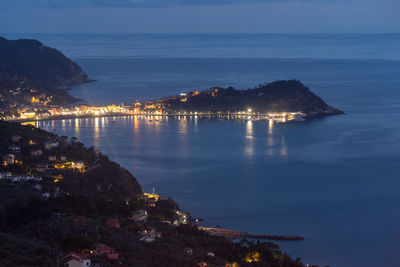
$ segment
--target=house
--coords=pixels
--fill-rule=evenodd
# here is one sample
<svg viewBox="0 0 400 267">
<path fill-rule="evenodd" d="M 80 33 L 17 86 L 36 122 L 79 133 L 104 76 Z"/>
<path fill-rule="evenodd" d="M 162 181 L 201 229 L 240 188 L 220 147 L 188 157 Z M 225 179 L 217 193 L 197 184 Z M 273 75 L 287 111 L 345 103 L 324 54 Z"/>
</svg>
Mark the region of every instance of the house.
<svg viewBox="0 0 400 267">
<path fill-rule="evenodd" d="M 41 148 L 35 148 L 37 149 L 32 149 L 30 152 L 31 155 L 37 157 L 37 156 L 41 156 L 43 152 Z"/>
<path fill-rule="evenodd" d="M 140 210 L 132 211 L 131 214 L 131 219 L 132 219 L 136 222 L 142 223 L 146 221 L 148 216 L 148 214 L 146 210 L 142 209 Z"/>
<path fill-rule="evenodd" d="M 113 259 L 117 260 L 119 257 L 119 253 L 114 249 L 104 244 L 100 243 L 99 242 L 96 246 L 95 255 L 104 255 L 109 259 Z"/>
<path fill-rule="evenodd" d="M 119 220 L 114 218 L 111 218 L 106 221 L 106 225 L 110 228 L 120 228 Z"/>
<path fill-rule="evenodd" d="M 14 135 L 11 137 L 13 143 L 14 142 L 19 142 L 21 140 L 22 136 L 18 135 Z"/>
<path fill-rule="evenodd" d="M 161 237 L 161 233 L 156 231 L 155 228 L 153 228 L 149 227 L 141 231 L 142 237 L 139 239 L 142 241 L 149 243 L 153 242 L 155 239 Z"/>
<path fill-rule="evenodd" d="M 19 176 L 14 176 L 11 180 L 14 182 L 21 182 L 32 181 L 30 180 L 36 181 L 38 182 L 42 180 L 42 179 L 43 178 L 34 176 L 28 175 L 23 175 Z"/>
<path fill-rule="evenodd" d="M 61 163 L 62 162 L 66 162 L 67 160 L 66 156 L 65 155 L 61 155 L 60 158 Z"/>
<path fill-rule="evenodd" d="M 15 155 L 13 154 L 8 154 L 4 156 L 3 159 L 3 165 L 7 165 L 9 164 L 11 165 L 15 163 Z"/>
<path fill-rule="evenodd" d="M 8 147 L 9 149 L 9 151 L 14 152 L 20 152 L 21 148 L 20 146 L 16 144 L 13 144 Z"/>
<path fill-rule="evenodd" d="M 47 170 L 48 168 L 48 163 L 38 163 L 37 165 L 36 163 L 36 167 L 35 170 L 41 172 L 43 172 Z"/>
<path fill-rule="evenodd" d="M 48 150 L 52 149 L 53 147 L 57 147 L 59 143 L 57 142 L 45 142 L 44 145 L 45 149 Z"/>
<path fill-rule="evenodd" d="M 0 175 L 0 179 L 9 180 L 11 180 L 13 176 L 11 172 L 1 172 Z"/>
<path fill-rule="evenodd" d="M 49 161 L 56 161 L 57 159 L 55 155 L 50 155 L 48 158 Z"/>
<path fill-rule="evenodd" d="M 61 262 L 65 265 L 63 266 L 74 267 L 87 267 L 91 266 L 91 262 L 89 258 L 80 254 L 73 252 L 69 252 L 64 254 L 61 256 Z"/>
<path fill-rule="evenodd" d="M 72 166 L 74 169 L 78 169 L 79 171 L 83 171 L 85 169 L 85 165 L 84 162 L 80 161 L 76 161 L 78 162 L 72 162 Z"/>
</svg>

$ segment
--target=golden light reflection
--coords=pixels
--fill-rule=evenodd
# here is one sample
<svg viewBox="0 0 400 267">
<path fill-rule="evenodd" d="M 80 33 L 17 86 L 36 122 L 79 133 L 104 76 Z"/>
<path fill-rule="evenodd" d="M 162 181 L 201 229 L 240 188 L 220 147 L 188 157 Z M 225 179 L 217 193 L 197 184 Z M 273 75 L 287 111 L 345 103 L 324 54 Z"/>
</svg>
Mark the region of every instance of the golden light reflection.
<svg viewBox="0 0 400 267">
<path fill-rule="evenodd" d="M 188 156 L 189 152 L 188 137 L 188 122 L 186 116 L 183 116 L 178 118 L 178 129 L 179 137 L 178 135 L 179 141 L 179 155 L 183 156 L 184 157 Z"/>
<path fill-rule="evenodd" d="M 269 119 L 268 128 L 268 134 L 272 135 L 273 133 L 274 124 L 274 120 L 273 119 Z"/>
<path fill-rule="evenodd" d="M 286 157 L 288 155 L 288 151 L 286 143 L 285 138 L 286 137 L 282 136 L 281 143 L 280 154 L 282 157 Z"/>
<path fill-rule="evenodd" d="M 133 123 L 134 133 L 137 134 L 138 134 L 139 130 L 139 121 L 138 116 L 135 115 L 133 119 L 134 120 Z"/>
<path fill-rule="evenodd" d="M 274 144 L 274 139 L 273 135 L 274 121 L 273 119 L 270 119 L 268 125 L 268 129 L 267 146 L 267 154 L 268 156 L 272 156 L 274 153 L 274 148 L 273 150 Z"/>
<path fill-rule="evenodd" d="M 80 127 L 79 123 L 79 119 L 75 119 L 75 132 L 76 134 L 79 133 L 79 127 Z"/>
<path fill-rule="evenodd" d="M 253 156 L 254 154 L 254 145 L 253 126 L 253 122 L 249 120 L 246 124 L 246 133 L 245 140 L 246 138 L 245 151 L 245 155 L 249 157 Z"/>
<path fill-rule="evenodd" d="M 97 148 L 99 148 L 100 144 L 100 135 L 99 118 L 97 117 L 93 119 L 95 120 L 94 123 L 94 146 Z"/>
</svg>

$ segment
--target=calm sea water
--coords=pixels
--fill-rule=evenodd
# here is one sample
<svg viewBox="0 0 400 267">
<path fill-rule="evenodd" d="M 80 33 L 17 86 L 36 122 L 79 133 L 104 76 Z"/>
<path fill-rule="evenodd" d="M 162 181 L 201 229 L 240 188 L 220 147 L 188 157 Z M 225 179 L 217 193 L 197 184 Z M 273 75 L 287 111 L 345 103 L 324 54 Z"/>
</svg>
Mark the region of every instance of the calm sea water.
<svg viewBox="0 0 400 267">
<path fill-rule="evenodd" d="M 77 61 L 95 82 L 74 87 L 71 93 L 91 103 L 131 102 L 137 99 L 150 99 L 189 90 L 232 85 L 238 88 L 246 88 L 277 79 L 299 79 L 330 104 L 345 111 L 346 115 L 326 118 L 303 123 L 286 125 L 263 122 L 210 121 L 185 118 L 150 120 L 142 117 L 99 118 L 40 122 L 40 127 L 62 135 L 75 136 L 88 145 L 94 145 L 133 173 L 148 192 L 154 187 L 161 195 L 173 197 L 184 208 L 205 219 L 207 224 L 257 233 L 303 235 L 307 240 L 300 242 L 279 242 L 282 249 L 310 264 L 328 264 L 332 266 L 400 266 L 400 153 L 400 35 L 127 35 L 107 36 L 58 35 L 54 36 L 36 36 L 48 44 L 58 48 Z"/>
</svg>

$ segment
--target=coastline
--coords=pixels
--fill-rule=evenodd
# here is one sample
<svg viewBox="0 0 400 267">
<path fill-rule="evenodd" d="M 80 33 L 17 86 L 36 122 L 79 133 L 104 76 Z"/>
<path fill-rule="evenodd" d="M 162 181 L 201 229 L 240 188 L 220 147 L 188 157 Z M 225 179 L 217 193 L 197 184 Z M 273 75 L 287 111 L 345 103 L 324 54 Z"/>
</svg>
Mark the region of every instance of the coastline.
<svg viewBox="0 0 400 267">
<path fill-rule="evenodd" d="M 225 113 L 221 112 L 215 113 L 197 113 L 189 112 L 185 113 L 167 114 L 136 113 L 124 112 L 116 112 L 118 113 L 113 113 L 97 115 L 90 114 L 80 115 L 75 115 L 71 114 L 67 115 L 61 115 L 45 117 L 37 118 L 30 118 L 22 119 L 6 120 L 4 121 L 24 123 L 41 121 L 54 120 L 76 119 L 93 118 L 112 117 L 135 116 L 158 117 L 178 117 L 182 116 L 186 117 L 205 118 L 203 117 L 225 119 L 253 121 L 266 120 L 271 120 L 271 114 L 257 114 L 235 113 Z M 329 114 L 308 114 L 304 115 L 301 119 L 294 119 L 285 121 L 279 120 L 274 120 L 281 123 L 287 123 L 296 121 L 298 122 L 312 119 L 321 118 L 328 116 L 337 115 L 343 115 L 346 113 L 342 112 L 341 113 Z"/>
</svg>

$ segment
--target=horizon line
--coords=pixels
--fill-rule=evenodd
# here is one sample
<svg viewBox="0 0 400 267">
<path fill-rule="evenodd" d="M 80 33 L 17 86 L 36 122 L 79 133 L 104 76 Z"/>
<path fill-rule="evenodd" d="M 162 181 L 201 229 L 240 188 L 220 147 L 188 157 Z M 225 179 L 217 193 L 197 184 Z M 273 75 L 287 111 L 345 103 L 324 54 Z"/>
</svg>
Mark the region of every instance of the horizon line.
<svg viewBox="0 0 400 267">
<path fill-rule="evenodd" d="M 237 32 L 228 33 L 230 32 L 217 32 L 213 33 L 201 32 L 197 33 L 183 32 L 126 32 L 117 32 L 113 33 L 107 32 L 102 33 L 84 32 L 66 32 L 62 33 L 58 32 L 29 32 L 31 33 L 25 32 L 0 32 L 0 35 L 11 34 L 19 34 L 23 35 L 36 34 L 63 35 L 174 35 L 172 34 L 179 35 L 340 35 L 383 35 L 383 34 L 387 35 L 392 34 L 400 34 L 400 32 L 324 32 L 315 32 L 293 33 L 277 33 L 269 32 L 271 33 L 265 32 L 266 33 L 258 32 L 260 33 L 255 32 L 251 33 Z"/>
</svg>

